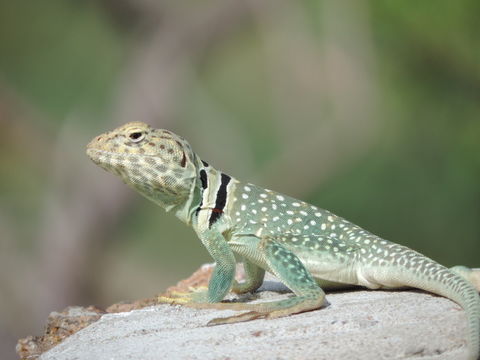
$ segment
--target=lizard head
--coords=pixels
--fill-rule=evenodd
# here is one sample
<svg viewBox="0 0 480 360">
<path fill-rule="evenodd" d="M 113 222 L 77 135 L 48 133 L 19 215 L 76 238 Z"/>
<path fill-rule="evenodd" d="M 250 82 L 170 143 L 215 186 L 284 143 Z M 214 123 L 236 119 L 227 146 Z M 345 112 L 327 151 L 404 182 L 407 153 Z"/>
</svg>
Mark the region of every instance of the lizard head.
<svg viewBox="0 0 480 360">
<path fill-rule="evenodd" d="M 114 130 L 95 137 L 87 146 L 87 154 L 92 161 L 104 169 L 121 177 L 126 184 L 133 187 L 143 195 L 169 210 L 185 201 L 188 197 L 192 188 L 196 175 L 195 156 L 189 144 L 182 138 L 167 130 L 153 128 L 142 122 L 130 122 Z"/>
</svg>

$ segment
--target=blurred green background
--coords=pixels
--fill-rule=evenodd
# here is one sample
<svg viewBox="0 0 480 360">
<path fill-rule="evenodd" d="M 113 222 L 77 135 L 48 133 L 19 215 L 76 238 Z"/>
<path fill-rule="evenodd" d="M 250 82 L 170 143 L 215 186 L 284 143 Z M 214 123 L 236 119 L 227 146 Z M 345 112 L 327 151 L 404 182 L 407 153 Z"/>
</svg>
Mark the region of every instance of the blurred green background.
<svg viewBox="0 0 480 360">
<path fill-rule="evenodd" d="M 203 159 L 241 180 L 249 181 L 308 201 L 344 217 L 381 236 L 414 248 L 448 266 L 459 264 L 480 267 L 480 4 L 479 0 L 395 1 L 366 1 L 207 0 L 201 1 L 92 0 L 0 1 L 0 351 L 3 359 L 14 359 L 15 340 L 30 334 L 40 334 L 49 312 L 71 305 L 105 305 L 152 296 L 211 260 L 191 230 L 123 185 L 120 180 L 96 167 L 84 154 L 85 144 L 96 135 L 128 121 L 142 121 L 171 130 L 187 138 Z"/>
</svg>

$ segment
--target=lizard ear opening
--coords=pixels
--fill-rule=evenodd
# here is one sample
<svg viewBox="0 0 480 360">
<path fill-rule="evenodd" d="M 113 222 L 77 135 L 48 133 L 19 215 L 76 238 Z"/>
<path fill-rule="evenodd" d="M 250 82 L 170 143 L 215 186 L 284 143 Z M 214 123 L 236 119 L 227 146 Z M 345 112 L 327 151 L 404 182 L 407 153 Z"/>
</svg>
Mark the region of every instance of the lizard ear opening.
<svg viewBox="0 0 480 360">
<path fill-rule="evenodd" d="M 182 154 L 183 153 L 182 159 L 180 164 L 181 166 L 181 167 L 185 168 L 186 166 L 186 162 L 187 160 L 185 152 L 183 150 Z"/>
</svg>

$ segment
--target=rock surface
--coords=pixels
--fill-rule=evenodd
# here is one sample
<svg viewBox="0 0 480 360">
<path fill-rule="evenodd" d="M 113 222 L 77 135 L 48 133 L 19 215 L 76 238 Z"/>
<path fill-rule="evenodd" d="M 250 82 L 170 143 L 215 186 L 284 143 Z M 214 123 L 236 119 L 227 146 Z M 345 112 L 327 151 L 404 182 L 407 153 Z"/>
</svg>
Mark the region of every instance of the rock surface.
<svg viewBox="0 0 480 360">
<path fill-rule="evenodd" d="M 21 359 L 34 359 L 43 353 L 56 345 L 71 335 L 84 328 L 96 321 L 106 312 L 94 307 L 82 308 L 84 307 L 69 307 L 61 312 L 52 312 L 47 319 L 47 324 L 44 335 L 40 336 L 29 336 L 18 341 L 16 348 L 17 353 Z"/>
<path fill-rule="evenodd" d="M 466 328 L 466 317 L 460 307 L 447 299 L 416 291 L 375 291 L 353 290 L 326 294 L 330 305 L 320 310 L 272 320 L 258 320 L 242 323 L 209 327 L 204 325 L 213 318 L 232 315 L 234 311 L 218 310 L 200 310 L 177 306 L 157 305 L 121 313 L 105 314 L 97 321 L 77 332 L 40 356 L 41 360 L 134 359 L 257 359 L 444 359 L 463 359 L 466 354 L 465 332 Z M 290 295 L 283 285 L 272 281 L 266 281 L 254 301 L 283 298 Z M 194 284 L 201 284 L 206 278 L 200 282 L 198 274 Z"/>
</svg>

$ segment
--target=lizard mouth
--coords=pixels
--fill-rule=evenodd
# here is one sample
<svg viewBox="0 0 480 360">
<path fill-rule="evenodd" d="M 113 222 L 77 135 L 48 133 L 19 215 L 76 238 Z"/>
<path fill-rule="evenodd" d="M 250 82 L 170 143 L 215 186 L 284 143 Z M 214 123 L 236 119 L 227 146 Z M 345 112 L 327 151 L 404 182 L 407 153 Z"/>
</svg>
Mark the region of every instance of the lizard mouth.
<svg viewBox="0 0 480 360">
<path fill-rule="evenodd" d="M 88 147 L 86 151 L 89 158 L 96 164 L 103 169 L 107 171 L 115 174 L 121 176 L 119 177 L 125 178 L 126 176 L 125 165 L 124 167 L 123 162 L 127 159 L 129 154 L 123 154 L 120 160 L 118 153 L 106 151 L 101 149 Z"/>
<path fill-rule="evenodd" d="M 109 151 L 88 146 L 86 152 L 87 156 L 95 163 L 103 167 L 112 165 L 118 161 L 120 157 L 124 160 L 128 159 L 128 154 L 121 154 L 114 152 Z"/>
<path fill-rule="evenodd" d="M 123 152 L 112 151 L 106 150 L 89 145 L 87 145 L 86 153 L 91 160 L 95 162 L 97 160 L 102 157 L 111 158 L 124 159 L 122 160 L 136 159 L 140 154 L 142 158 L 158 158 L 158 155 L 154 154 L 142 154 Z M 135 163 L 135 160 L 131 161 Z"/>
<path fill-rule="evenodd" d="M 107 151 L 92 147 L 91 148 L 90 143 L 87 147 L 86 153 L 89 158 L 95 163 L 98 164 L 102 163 L 101 158 L 104 157 L 109 157 L 113 155 L 114 154 Z"/>
</svg>

